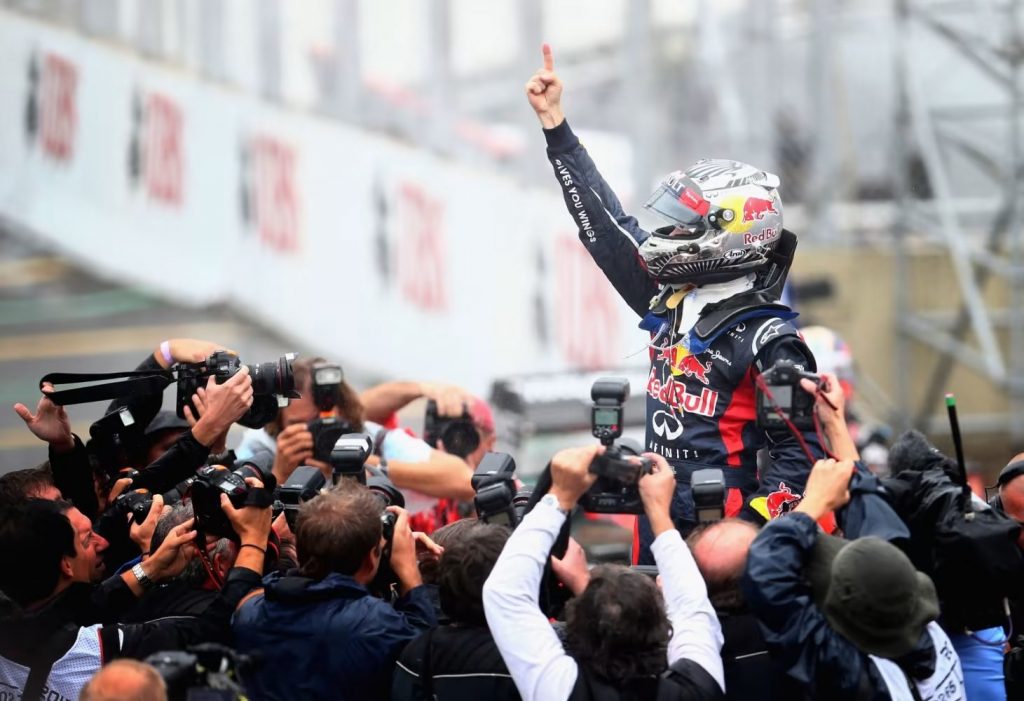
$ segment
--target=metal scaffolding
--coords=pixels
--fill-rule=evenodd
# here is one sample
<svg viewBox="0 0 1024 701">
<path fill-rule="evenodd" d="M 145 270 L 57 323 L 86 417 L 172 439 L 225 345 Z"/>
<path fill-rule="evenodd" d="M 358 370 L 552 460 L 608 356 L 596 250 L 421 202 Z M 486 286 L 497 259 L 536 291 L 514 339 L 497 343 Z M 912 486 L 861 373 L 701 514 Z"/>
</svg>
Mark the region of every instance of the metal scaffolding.
<svg viewBox="0 0 1024 701">
<path fill-rule="evenodd" d="M 1024 177 L 1024 135 L 1021 131 L 1023 59 L 1019 4 L 1014 0 L 941 1 L 937 0 L 895 0 L 897 36 L 894 55 L 898 90 L 894 177 L 898 205 L 895 231 L 897 246 L 895 300 L 897 314 L 896 395 L 899 407 L 893 422 L 929 430 L 953 371 L 960 365 L 991 380 L 1010 397 L 1009 413 L 977 413 L 960 417 L 968 430 L 1008 431 L 1015 448 L 1024 445 L 1024 237 L 1020 199 Z M 924 308 L 914 301 L 911 252 L 920 243 L 936 248 L 950 262 L 959 294 L 955 308 Z M 912 374 L 917 343 L 931 349 L 939 356 L 914 407 Z M 962 80 L 966 71 L 976 89 L 970 98 L 950 95 L 946 88 L 955 72 Z M 992 290 L 997 287 L 1007 290 L 1006 305 L 994 307 Z M 936 279 L 935 285 L 950 285 L 949 281 Z"/>
</svg>

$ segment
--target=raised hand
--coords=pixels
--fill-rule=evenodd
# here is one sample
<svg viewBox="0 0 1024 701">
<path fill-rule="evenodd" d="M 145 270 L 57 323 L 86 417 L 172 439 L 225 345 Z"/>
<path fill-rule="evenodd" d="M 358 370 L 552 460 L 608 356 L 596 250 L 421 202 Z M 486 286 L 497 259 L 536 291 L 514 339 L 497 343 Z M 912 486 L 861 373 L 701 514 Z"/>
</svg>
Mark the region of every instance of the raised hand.
<svg viewBox="0 0 1024 701">
<path fill-rule="evenodd" d="M 43 394 L 37 405 L 35 415 L 22 403 L 15 404 L 13 408 L 29 429 L 37 438 L 50 444 L 56 452 L 66 452 L 72 450 L 75 444 L 67 414 L 63 406 L 58 406 L 49 399 L 47 394 L 54 391 L 51 383 L 44 383 L 42 388 Z"/>
<path fill-rule="evenodd" d="M 553 53 L 549 44 L 545 43 L 542 47 L 543 65 L 527 82 L 525 87 L 528 100 L 536 113 L 543 127 L 549 129 L 559 125 L 565 119 L 561 108 L 562 82 L 554 71 Z"/>
</svg>

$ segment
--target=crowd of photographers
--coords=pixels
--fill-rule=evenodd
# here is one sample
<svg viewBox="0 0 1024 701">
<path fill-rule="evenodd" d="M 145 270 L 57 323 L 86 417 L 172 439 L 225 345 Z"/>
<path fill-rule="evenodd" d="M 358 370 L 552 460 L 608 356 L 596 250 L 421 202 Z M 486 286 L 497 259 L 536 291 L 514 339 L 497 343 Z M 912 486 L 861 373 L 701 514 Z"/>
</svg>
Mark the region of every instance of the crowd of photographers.
<svg viewBox="0 0 1024 701">
<path fill-rule="evenodd" d="M 812 466 L 803 498 L 767 526 L 723 517 L 724 485 L 714 470 L 692 476 L 699 527 L 681 534 L 671 516 L 677 478 L 665 458 L 618 443 L 625 386 L 608 379 L 594 385 L 594 444 L 558 451 L 532 491 L 517 484 L 513 459 L 493 451 L 495 426 L 488 405 L 453 386 L 390 382 L 359 393 L 346 382 L 340 367 L 320 359 L 291 358 L 250 366 L 215 343 L 178 338 L 161 344 L 135 371 L 86 388 L 58 389 L 89 376 L 49 375 L 35 411 L 19 403 L 14 409 L 50 452 L 45 464 L 0 476 L 0 549 L 8 563 L 0 573 L 0 699 L 184 699 L 191 689 L 216 689 L 216 698 L 301 699 L 995 699 L 1017 698 L 1024 656 L 1013 635 L 1024 619 L 1020 520 L 1024 522 L 1024 460 L 1012 460 L 999 476 L 999 496 L 990 506 L 968 491 L 958 466 L 913 432 L 894 442 L 885 479 L 865 469 L 846 425 L 843 394 L 834 377 L 799 381 L 813 401 L 821 436 L 833 457 Z M 590 565 L 569 529 L 582 512 L 646 514 L 656 566 Z M 63 404 L 113 399 L 85 441 L 72 432 Z M 395 412 L 421 397 L 428 400 L 423 440 L 395 424 Z M 161 411 L 163 389 L 177 382 L 176 411 Z M 248 429 L 228 451 L 228 429 L 238 422 Z"/>
</svg>

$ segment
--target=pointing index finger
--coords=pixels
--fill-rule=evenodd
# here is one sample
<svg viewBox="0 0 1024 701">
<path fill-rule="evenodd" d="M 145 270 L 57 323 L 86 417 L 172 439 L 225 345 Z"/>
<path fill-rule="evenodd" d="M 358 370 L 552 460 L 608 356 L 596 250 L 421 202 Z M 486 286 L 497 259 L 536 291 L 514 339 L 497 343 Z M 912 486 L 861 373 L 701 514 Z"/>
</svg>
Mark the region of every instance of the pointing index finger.
<svg viewBox="0 0 1024 701">
<path fill-rule="evenodd" d="M 542 43 L 542 49 L 544 69 L 548 71 L 553 71 L 553 56 L 551 46 L 547 43 Z"/>
</svg>

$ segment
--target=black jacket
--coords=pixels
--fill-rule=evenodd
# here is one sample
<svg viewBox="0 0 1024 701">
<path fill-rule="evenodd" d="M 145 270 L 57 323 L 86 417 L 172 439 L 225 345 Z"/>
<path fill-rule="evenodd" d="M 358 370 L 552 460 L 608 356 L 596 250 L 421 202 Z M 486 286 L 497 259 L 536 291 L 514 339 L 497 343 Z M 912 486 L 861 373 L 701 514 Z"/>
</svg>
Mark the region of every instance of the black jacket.
<svg viewBox="0 0 1024 701">
<path fill-rule="evenodd" d="M 394 675 L 391 699 L 395 701 L 460 701 L 464 699 L 486 699 L 490 701 L 517 701 L 520 696 L 487 626 L 465 627 L 450 625 L 432 629 L 409 643 L 398 660 Z"/>
<path fill-rule="evenodd" d="M 831 627 L 824 615 L 814 604 L 810 588 L 803 576 L 803 564 L 818 537 L 818 525 L 804 513 L 795 513 L 767 524 L 751 546 L 742 585 L 748 605 L 759 619 L 769 650 L 788 675 L 800 683 L 817 698 L 838 701 L 856 700 L 888 701 L 889 696 L 886 685 L 869 657 Z M 935 670 L 936 650 L 929 636 L 923 633 L 917 647 L 896 663 L 915 679 L 929 677 Z"/>
<path fill-rule="evenodd" d="M 23 610 L 8 602 L 8 607 L 0 616 L 0 676 L 9 677 L 4 670 L 9 666 L 34 666 L 56 662 L 52 674 L 61 674 L 61 664 L 95 664 L 95 672 L 101 665 L 119 657 L 141 659 L 158 651 L 179 649 L 205 642 L 230 643 L 230 618 L 241 599 L 261 583 L 259 575 L 249 569 L 235 568 L 229 574 L 225 587 L 202 617 L 177 617 L 135 624 L 119 624 L 114 621 L 129 602 L 130 592 L 119 576 L 111 577 L 98 588 L 82 583 L 73 584 L 43 608 L 32 611 Z M 81 636 L 98 636 L 100 654 L 92 659 L 80 656 L 69 660 L 60 659 L 78 642 Z"/>
</svg>

